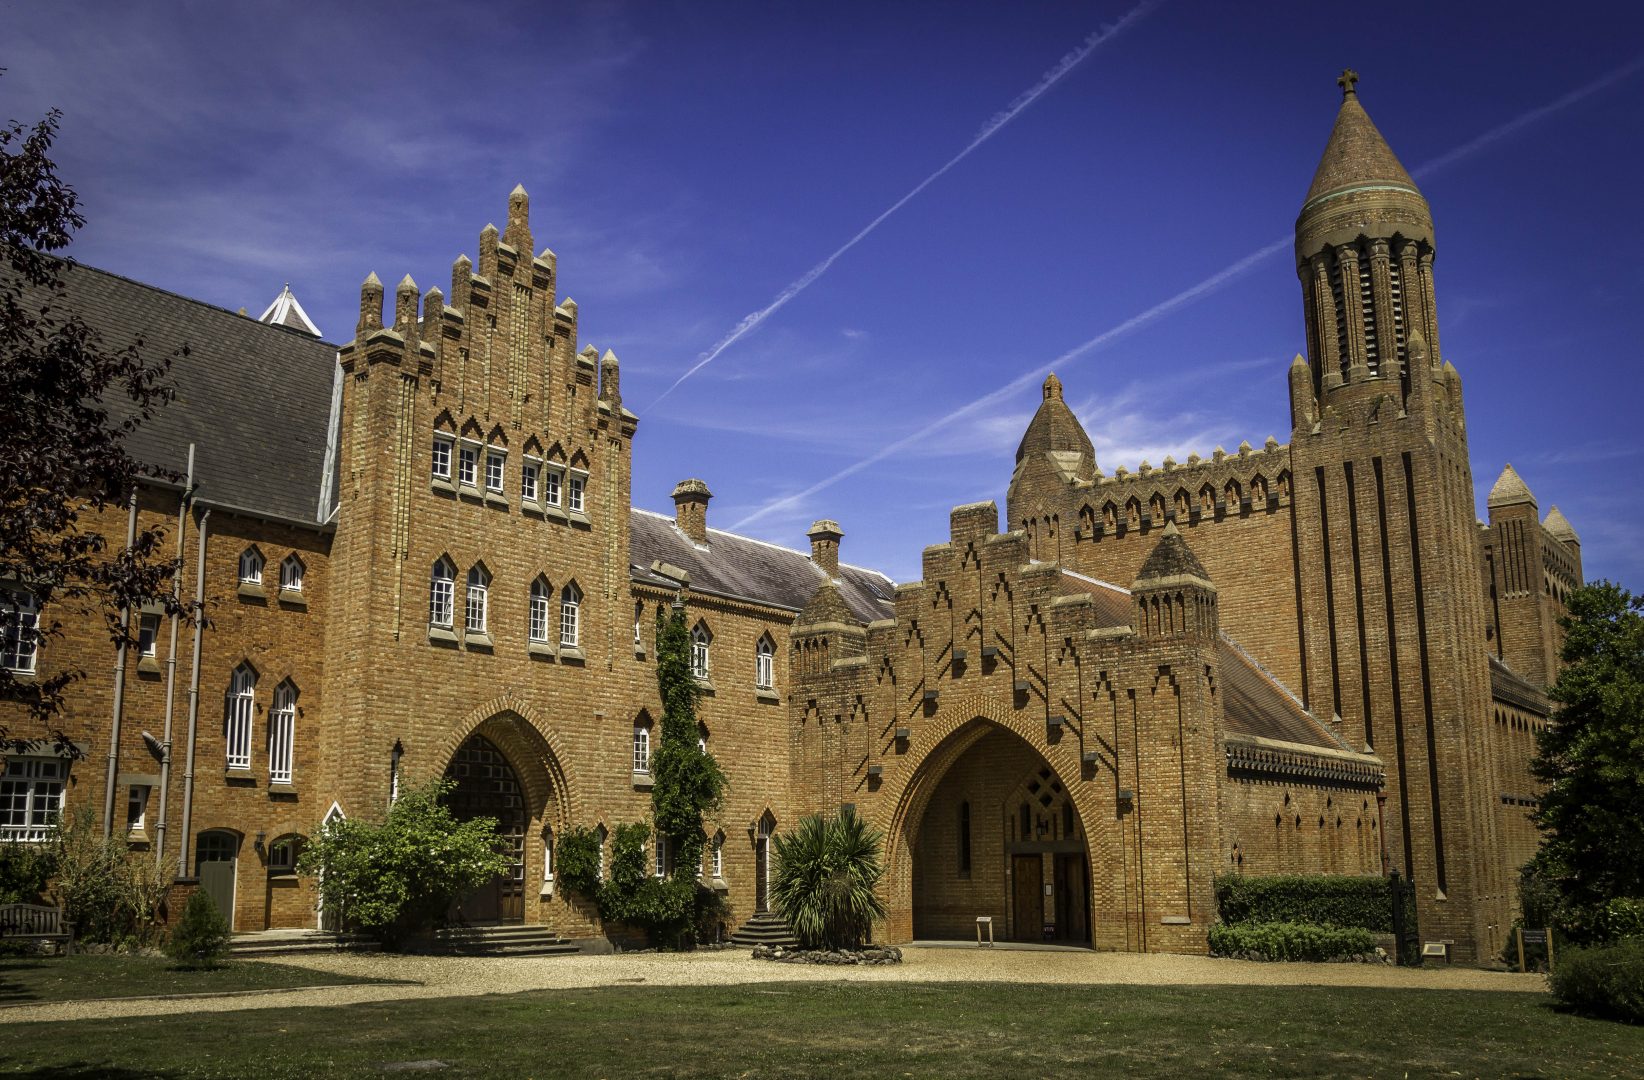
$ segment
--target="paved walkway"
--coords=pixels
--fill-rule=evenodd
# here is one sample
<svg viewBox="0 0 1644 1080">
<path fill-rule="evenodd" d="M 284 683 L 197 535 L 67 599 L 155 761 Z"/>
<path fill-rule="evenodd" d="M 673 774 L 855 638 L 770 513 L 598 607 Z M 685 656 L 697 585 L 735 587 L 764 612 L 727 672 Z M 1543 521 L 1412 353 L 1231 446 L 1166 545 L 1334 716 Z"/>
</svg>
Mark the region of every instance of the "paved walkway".
<svg viewBox="0 0 1644 1080">
<path fill-rule="evenodd" d="M 73 1020 L 364 1003 L 618 985 L 723 985 L 826 981 L 891 982 L 1001 982 L 1094 985 L 1308 985 L 1544 992 L 1545 977 L 1457 968 L 1404 969 L 1385 965 L 1339 964 L 1269 964 L 1202 957 L 1089 952 L 1084 950 L 991 950 L 907 947 L 901 966 L 829 967 L 753 961 L 743 949 L 685 954 L 658 953 L 502 958 L 431 957 L 363 954 L 312 954 L 295 956 L 281 962 L 349 977 L 412 979 L 412 983 L 318 987 L 251 994 L 47 1003 L 0 1009 L 0 1025 L 41 1020 Z"/>
</svg>

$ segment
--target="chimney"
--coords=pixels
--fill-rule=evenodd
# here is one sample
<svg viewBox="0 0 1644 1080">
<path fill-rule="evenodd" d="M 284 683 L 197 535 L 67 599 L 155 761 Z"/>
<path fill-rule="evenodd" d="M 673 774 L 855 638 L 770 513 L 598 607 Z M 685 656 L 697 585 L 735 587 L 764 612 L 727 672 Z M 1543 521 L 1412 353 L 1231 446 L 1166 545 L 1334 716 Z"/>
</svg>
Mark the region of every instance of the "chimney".
<svg viewBox="0 0 1644 1080">
<path fill-rule="evenodd" d="M 707 544 L 706 511 L 712 494 L 704 481 L 694 478 L 681 481 L 672 492 L 676 508 L 676 526 L 688 537 L 697 544 Z"/>
<path fill-rule="evenodd" d="M 837 522 L 829 519 L 821 519 L 812 524 L 807 534 L 811 541 L 811 561 L 831 578 L 837 578 L 839 574 L 839 543 L 844 534 Z"/>
</svg>

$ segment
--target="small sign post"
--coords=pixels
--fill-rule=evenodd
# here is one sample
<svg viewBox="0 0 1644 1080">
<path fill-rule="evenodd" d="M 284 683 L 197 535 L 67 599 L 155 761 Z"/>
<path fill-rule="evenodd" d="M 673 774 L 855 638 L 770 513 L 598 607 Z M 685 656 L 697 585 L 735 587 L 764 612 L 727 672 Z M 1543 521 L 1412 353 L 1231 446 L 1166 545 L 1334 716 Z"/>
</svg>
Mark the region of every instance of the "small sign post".
<svg viewBox="0 0 1644 1080">
<path fill-rule="evenodd" d="M 977 916 L 976 921 L 977 947 L 992 947 L 994 943 L 993 921 L 991 916 Z M 983 941 L 982 932 L 985 925 L 987 932 L 987 941 Z"/>
</svg>

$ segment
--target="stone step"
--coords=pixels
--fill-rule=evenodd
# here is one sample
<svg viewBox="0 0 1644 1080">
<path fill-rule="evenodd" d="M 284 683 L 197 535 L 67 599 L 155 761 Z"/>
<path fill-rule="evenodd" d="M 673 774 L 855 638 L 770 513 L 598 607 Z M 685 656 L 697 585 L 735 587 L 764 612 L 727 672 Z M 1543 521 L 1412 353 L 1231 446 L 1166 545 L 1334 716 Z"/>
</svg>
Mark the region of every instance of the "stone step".
<svg viewBox="0 0 1644 1080">
<path fill-rule="evenodd" d="M 374 941 L 361 935 L 332 933 L 321 931 L 271 931 L 269 932 L 235 934 L 229 944 L 229 953 L 236 957 L 270 957 L 343 951 L 376 951 L 381 947 Z"/>
<path fill-rule="evenodd" d="M 765 912 L 754 915 L 729 937 L 728 942 L 737 945 L 774 945 L 795 946 L 799 943 L 791 929 L 781 917 L 771 912 Z"/>
</svg>

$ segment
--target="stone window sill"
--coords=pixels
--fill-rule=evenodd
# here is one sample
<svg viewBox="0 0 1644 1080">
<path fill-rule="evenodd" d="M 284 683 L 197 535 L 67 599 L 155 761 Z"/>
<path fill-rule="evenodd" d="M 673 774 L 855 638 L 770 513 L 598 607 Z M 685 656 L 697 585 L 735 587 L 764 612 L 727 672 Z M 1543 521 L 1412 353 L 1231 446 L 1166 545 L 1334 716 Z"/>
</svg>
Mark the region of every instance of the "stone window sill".
<svg viewBox="0 0 1644 1080">
<path fill-rule="evenodd" d="M 152 655 L 141 655 L 138 660 L 137 671 L 141 674 L 151 674 L 156 675 L 161 672 L 161 665 L 156 656 Z"/>
<path fill-rule="evenodd" d="M 252 787 L 257 786 L 257 778 L 246 769 L 225 769 L 225 782 L 231 786 Z"/>
<path fill-rule="evenodd" d="M 585 656 L 583 652 L 579 647 L 571 646 L 562 646 L 559 651 L 559 657 L 562 662 L 568 662 L 581 663 L 585 660 Z"/>
<path fill-rule="evenodd" d="M 729 887 L 725 879 L 722 876 L 716 875 L 711 878 L 710 887 L 717 892 L 727 892 Z"/>
<path fill-rule="evenodd" d="M 544 507 L 544 514 L 549 518 L 563 523 L 569 520 L 568 516 L 562 508 L 554 504 L 549 504 Z"/>
<path fill-rule="evenodd" d="M 693 676 L 694 681 L 703 694 L 710 695 L 716 695 L 716 689 L 710 678 L 699 676 Z"/>
<path fill-rule="evenodd" d="M 267 788 L 268 798 L 276 800 L 297 801 L 300 795 L 299 789 L 290 784 L 272 783 Z"/>
<path fill-rule="evenodd" d="M 568 518 L 572 524 L 591 527 L 591 520 L 584 511 L 568 511 Z"/>
<path fill-rule="evenodd" d="M 503 493 L 491 490 L 487 490 L 484 495 L 484 501 L 489 505 L 495 506 L 505 510 L 509 508 L 509 503 L 506 497 Z"/>
<path fill-rule="evenodd" d="M 642 790 L 650 790 L 654 785 L 654 776 L 649 772 L 640 772 L 636 771 L 632 773 L 632 785 L 635 789 Z"/>
<path fill-rule="evenodd" d="M 493 650 L 493 641 L 488 633 L 482 632 L 465 631 L 463 639 L 464 645 L 467 649 L 489 652 Z"/>
<path fill-rule="evenodd" d="M 288 589 L 282 589 L 279 594 L 279 602 L 282 606 L 306 610 L 308 605 L 305 597 L 300 590 Z"/>
<path fill-rule="evenodd" d="M 484 495 L 480 488 L 470 484 L 461 484 L 457 486 L 456 492 L 461 498 L 473 501 L 483 501 Z"/>
<path fill-rule="evenodd" d="M 453 630 L 447 627 L 431 625 L 428 630 L 428 637 L 431 642 L 443 643 L 455 645 L 459 639 Z"/>
<path fill-rule="evenodd" d="M 294 870 L 271 870 L 268 875 L 270 883 L 290 884 L 294 884 L 298 882 L 299 876 Z"/>
<path fill-rule="evenodd" d="M 431 488 L 433 491 L 445 494 L 455 494 L 456 488 L 450 479 L 436 476 L 431 479 Z"/>
<path fill-rule="evenodd" d="M 15 682 L 22 683 L 31 684 L 37 681 L 37 676 L 35 671 L 31 670 L 24 670 L 8 667 L 7 666 L 6 671 Z"/>
<path fill-rule="evenodd" d="M 553 660 L 555 656 L 554 650 L 547 642 L 533 641 L 527 641 L 527 652 L 529 656 L 535 657 L 547 660 Z"/>
<path fill-rule="evenodd" d="M 773 688 L 761 687 L 756 687 L 756 699 L 762 702 L 779 703 L 781 699 L 777 691 Z"/>
<path fill-rule="evenodd" d="M 244 600 L 251 600 L 259 602 L 266 602 L 266 592 L 262 584 L 242 581 L 238 584 L 237 595 Z"/>
<path fill-rule="evenodd" d="M 551 878 L 544 881 L 541 885 L 539 892 L 539 899 L 551 899 L 554 893 L 553 886 L 553 881 Z"/>
<path fill-rule="evenodd" d="M 636 645 L 633 651 L 636 659 L 644 660 L 647 656 L 647 651 L 643 645 Z"/>
<path fill-rule="evenodd" d="M 522 500 L 520 506 L 521 512 L 539 518 L 545 516 L 545 509 L 538 503 L 526 500 Z"/>
</svg>

